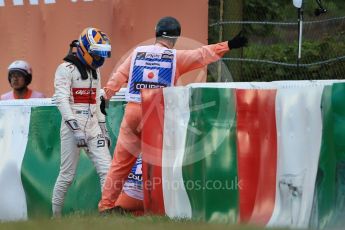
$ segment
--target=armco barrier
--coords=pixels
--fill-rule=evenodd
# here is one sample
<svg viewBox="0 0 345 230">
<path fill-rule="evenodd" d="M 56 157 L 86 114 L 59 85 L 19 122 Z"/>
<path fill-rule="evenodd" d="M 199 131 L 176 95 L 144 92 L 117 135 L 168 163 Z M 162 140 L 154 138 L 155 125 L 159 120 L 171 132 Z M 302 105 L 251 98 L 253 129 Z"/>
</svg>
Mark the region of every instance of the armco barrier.
<svg viewBox="0 0 345 230">
<path fill-rule="evenodd" d="M 143 90 L 143 115 L 144 119 L 142 135 L 143 149 L 144 204 L 146 213 L 166 215 L 172 218 L 190 218 L 198 220 L 233 223 L 253 223 L 269 226 L 281 226 L 322 229 L 341 226 L 345 208 L 344 195 L 345 181 L 344 146 L 343 142 L 345 118 L 345 84 L 338 81 L 295 81 L 289 82 L 194 84 L 184 87 Z M 49 216 L 52 187 L 57 176 L 59 161 L 59 134 L 60 116 L 57 109 L 49 101 L 42 101 L 36 106 L 37 101 L 28 100 L 25 105 L 12 106 L 0 104 L 0 220 L 25 219 L 32 216 Z M 100 195 L 98 180 L 92 165 L 83 154 L 79 165 L 77 178 L 67 196 L 64 213 L 77 211 L 94 212 Z M 115 141 L 123 112 L 124 104 L 122 96 L 118 101 L 111 103 L 108 112 L 107 125 Z"/>
<path fill-rule="evenodd" d="M 148 162 L 144 160 L 144 182 L 151 185 L 144 190 L 146 212 L 165 214 L 173 218 L 189 218 L 200 220 L 232 223 L 236 222 L 253 223 L 270 226 L 306 228 L 311 227 L 323 229 L 333 226 L 340 226 L 345 206 L 343 201 L 344 185 L 344 166 L 341 155 L 345 150 L 341 140 L 336 141 L 336 136 L 341 138 L 345 131 L 341 123 L 345 123 L 344 84 L 339 81 L 294 81 L 290 82 L 194 84 L 186 88 L 168 88 L 143 91 L 143 115 L 146 119 L 143 128 L 142 141 L 148 146 L 155 146 L 154 154 L 156 161 Z M 152 148 L 143 148 L 144 159 L 150 159 Z M 157 128 L 157 118 L 162 121 L 162 128 Z M 162 195 L 157 194 L 155 190 L 162 191 Z"/>
<path fill-rule="evenodd" d="M 2 101 L 0 107 L 0 220 L 10 220 L 25 219 L 29 217 L 47 217 L 51 216 L 51 199 L 54 184 L 58 175 L 60 160 L 60 127 L 61 117 L 59 111 L 53 104 L 50 99 L 29 99 L 31 100 Z M 84 152 L 82 152 L 80 158 L 76 178 L 67 194 L 63 211 L 67 214 L 75 211 L 82 212 L 95 212 L 100 198 L 100 191 L 99 180 L 94 168 Z M 124 100 L 116 96 L 115 101 L 111 101 L 108 109 L 107 124 L 112 140 L 111 152 L 112 154 L 117 138 L 119 125 L 122 119 L 124 108 Z"/>
</svg>

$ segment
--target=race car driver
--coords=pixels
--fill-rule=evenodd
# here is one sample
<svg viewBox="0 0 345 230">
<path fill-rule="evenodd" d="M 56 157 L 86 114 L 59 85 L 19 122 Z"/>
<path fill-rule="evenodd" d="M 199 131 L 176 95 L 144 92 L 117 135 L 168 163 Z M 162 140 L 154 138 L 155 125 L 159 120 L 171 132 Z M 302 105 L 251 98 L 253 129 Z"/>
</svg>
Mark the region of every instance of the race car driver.
<svg viewBox="0 0 345 230">
<path fill-rule="evenodd" d="M 100 183 L 102 188 L 111 162 L 111 158 L 108 148 L 110 141 L 105 122 L 105 117 L 100 110 L 100 84 L 101 84 L 99 68 L 103 65 L 105 58 L 111 57 L 111 48 L 110 41 L 105 33 L 98 29 L 89 27 L 83 30 L 78 40 L 73 41 L 70 46 L 70 52 L 64 59 L 63 63 L 59 65 L 56 71 L 54 84 L 55 88 L 54 100 L 61 114 L 62 118 L 60 134 L 61 142 L 61 158 L 60 171 L 54 187 L 52 199 L 52 209 L 54 217 L 61 217 L 65 195 L 75 176 L 77 166 L 80 154 L 80 150 L 82 147 L 93 163 L 100 178 Z M 74 47 L 78 52 L 72 52 Z"/>
</svg>

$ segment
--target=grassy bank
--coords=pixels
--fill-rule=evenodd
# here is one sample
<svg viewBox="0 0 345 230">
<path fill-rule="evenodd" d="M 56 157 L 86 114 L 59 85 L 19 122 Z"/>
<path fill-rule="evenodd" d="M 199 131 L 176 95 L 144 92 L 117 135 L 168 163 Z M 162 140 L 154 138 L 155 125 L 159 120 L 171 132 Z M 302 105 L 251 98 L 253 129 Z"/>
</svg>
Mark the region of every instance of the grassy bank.
<svg viewBox="0 0 345 230">
<path fill-rule="evenodd" d="M 143 217 L 121 216 L 111 215 L 113 216 L 106 216 L 92 215 L 88 216 L 82 215 L 73 215 L 58 219 L 37 219 L 28 221 L 12 222 L 0 223 L 0 230 L 4 229 L 9 230 L 14 229 L 37 230 L 35 229 L 56 230 L 66 230 L 71 229 L 75 230 L 94 229 L 100 230 L 103 229 L 111 230 L 109 229 L 124 230 L 132 229 L 149 230 L 161 229 L 166 230 L 205 230 L 212 229 L 219 230 L 223 229 L 240 230 L 250 230 L 265 229 L 254 226 L 235 225 L 225 224 L 214 224 L 185 220 L 171 220 L 166 217 L 147 216 Z"/>
</svg>

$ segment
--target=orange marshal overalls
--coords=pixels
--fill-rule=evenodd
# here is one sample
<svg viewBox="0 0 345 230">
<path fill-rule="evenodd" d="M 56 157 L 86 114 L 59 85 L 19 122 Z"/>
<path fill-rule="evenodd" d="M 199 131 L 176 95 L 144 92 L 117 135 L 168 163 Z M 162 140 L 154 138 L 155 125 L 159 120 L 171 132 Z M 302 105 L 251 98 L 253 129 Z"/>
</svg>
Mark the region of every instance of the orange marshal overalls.
<svg viewBox="0 0 345 230">
<path fill-rule="evenodd" d="M 137 154 L 141 152 L 141 127 L 139 127 L 142 117 L 141 104 L 132 102 L 129 102 L 126 107 L 121 125 L 112 163 L 108 172 L 102 194 L 102 198 L 98 206 L 100 212 L 119 206 L 128 210 L 143 210 L 143 202 L 130 197 L 123 193 L 121 193 L 123 185 L 137 158 Z M 176 63 L 175 84 L 181 75 L 188 72 L 205 66 L 220 59 L 225 53 L 229 51 L 228 42 L 223 42 L 217 44 L 207 45 L 194 50 L 176 50 Z M 121 89 L 122 85 L 128 82 L 132 55 L 131 54 L 119 67 L 112 75 L 104 88 L 106 99 L 110 99 L 115 93 Z M 157 43 L 158 47 L 164 45 Z"/>
</svg>

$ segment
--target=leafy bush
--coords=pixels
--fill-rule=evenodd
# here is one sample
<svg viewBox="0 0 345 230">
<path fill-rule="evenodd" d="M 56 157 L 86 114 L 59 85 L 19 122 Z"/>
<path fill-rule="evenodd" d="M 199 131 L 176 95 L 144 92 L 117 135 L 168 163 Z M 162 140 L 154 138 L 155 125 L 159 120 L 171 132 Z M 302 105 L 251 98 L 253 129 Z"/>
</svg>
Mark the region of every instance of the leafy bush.
<svg viewBox="0 0 345 230">
<path fill-rule="evenodd" d="M 302 55 L 301 64 L 307 64 L 320 62 L 331 59 L 336 60 L 325 64 L 320 64 L 304 67 L 288 66 L 257 62 L 225 61 L 227 67 L 231 72 L 230 76 L 224 76 L 220 80 L 218 74 L 214 73 L 217 68 L 213 66 L 208 77 L 208 81 L 261 81 L 284 80 L 307 79 L 339 79 L 345 77 L 345 59 L 340 57 L 345 57 L 345 19 L 340 20 L 331 20 L 320 23 L 308 23 L 304 24 L 303 36 Z M 266 60 L 285 63 L 296 64 L 296 60 L 298 45 L 298 30 L 296 25 L 288 26 L 275 26 L 264 24 L 246 24 L 242 27 L 249 39 L 249 46 L 241 52 L 235 51 L 230 52 L 226 57 L 238 57 L 248 59 L 253 59 Z M 293 5 L 291 0 L 269 1 L 265 0 L 243 0 L 244 4 L 243 13 L 243 21 L 297 22 L 297 10 Z M 322 20 L 345 16 L 345 7 L 344 0 L 324 0 L 323 4 L 328 10 L 328 13 L 315 18 L 314 11 L 318 6 L 314 0 L 309 1 L 304 1 L 304 10 L 305 20 L 309 21 Z M 209 38 L 211 43 L 217 42 L 219 27 L 211 27 L 209 31 Z M 219 17 L 219 0 L 209 2 L 213 3 L 211 17 Z M 232 23 L 224 26 L 233 27 Z M 214 24 L 219 19 L 213 19 Z"/>
<path fill-rule="evenodd" d="M 242 69 L 243 72 L 240 81 L 261 81 L 284 80 L 317 79 L 340 79 L 345 78 L 345 60 L 340 60 L 330 63 L 303 67 L 276 65 L 264 63 L 257 63 L 245 62 Z M 341 50 L 345 51 L 345 41 L 339 41 L 337 37 L 329 37 L 321 41 L 312 41 L 308 40 L 303 42 L 302 50 L 303 50 L 302 57 L 300 61 L 301 64 L 307 64 L 335 58 L 337 51 Z M 290 45 L 284 44 L 279 44 L 263 46 L 251 46 L 244 49 L 244 58 L 268 60 L 287 63 L 296 64 L 297 50 L 298 43 L 296 42 Z"/>
</svg>

